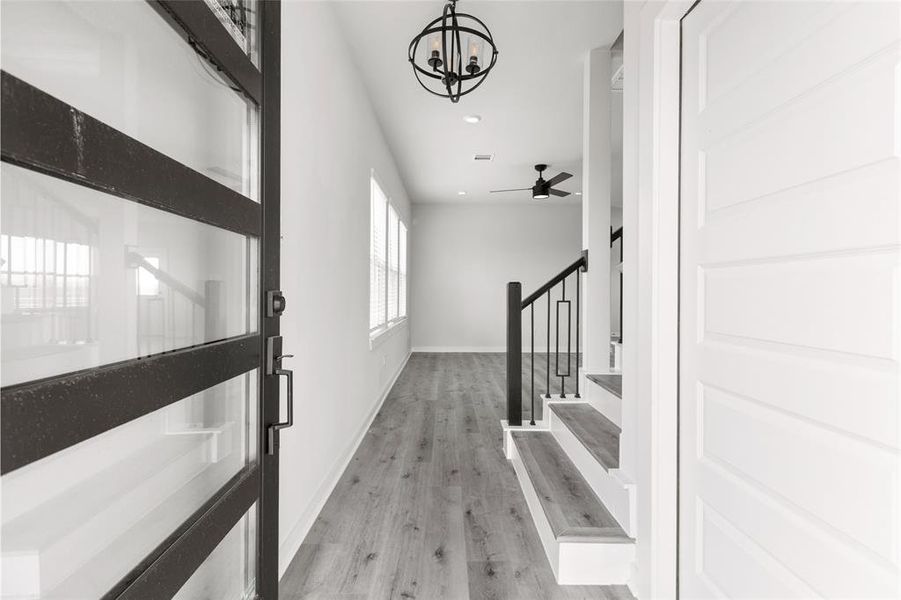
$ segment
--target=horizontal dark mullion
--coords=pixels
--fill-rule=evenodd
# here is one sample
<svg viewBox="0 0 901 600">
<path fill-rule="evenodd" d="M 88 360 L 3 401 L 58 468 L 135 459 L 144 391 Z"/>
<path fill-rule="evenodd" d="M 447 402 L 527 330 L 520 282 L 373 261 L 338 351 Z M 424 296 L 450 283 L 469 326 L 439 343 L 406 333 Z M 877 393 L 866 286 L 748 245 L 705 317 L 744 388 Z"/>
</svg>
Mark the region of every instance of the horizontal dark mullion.
<svg viewBox="0 0 901 600">
<path fill-rule="evenodd" d="M 260 481 L 260 471 L 257 465 L 246 467 L 236 475 L 174 532 L 160 544 L 126 576 L 104 596 L 103 600 L 140 600 L 169 599 L 173 597 L 259 497 Z"/>
<path fill-rule="evenodd" d="M 210 7 L 201 0 L 188 2 L 183 0 L 147 0 L 188 42 L 198 45 L 212 62 L 256 104 L 262 105 L 262 74 L 245 52 L 237 43 Z"/>
<path fill-rule="evenodd" d="M 2 119 L 0 123 L 0 152 L 4 161 L 185 217 L 250 236 L 260 236 L 262 212 L 258 203 L 134 139 L 4 71 L 2 75 Z"/>
<path fill-rule="evenodd" d="M 260 337 L 254 334 L 198 346 L 26 383 L 5 387 L 0 390 L 0 474 L 5 474 L 244 373 L 258 366 L 260 361 Z"/>
</svg>

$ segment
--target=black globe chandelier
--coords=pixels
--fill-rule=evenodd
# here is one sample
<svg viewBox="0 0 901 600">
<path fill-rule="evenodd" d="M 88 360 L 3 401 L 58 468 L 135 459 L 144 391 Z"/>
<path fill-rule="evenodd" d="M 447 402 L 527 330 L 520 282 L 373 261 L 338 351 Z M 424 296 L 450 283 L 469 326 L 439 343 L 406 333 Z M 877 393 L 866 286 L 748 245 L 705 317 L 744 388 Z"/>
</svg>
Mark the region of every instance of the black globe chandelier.
<svg viewBox="0 0 901 600">
<path fill-rule="evenodd" d="M 456 0 L 449 0 L 443 9 L 442 16 L 431 21 L 410 43 L 408 57 L 416 77 L 421 86 L 432 94 L 449 99 L 454 103 L 481 85 L 497 61 L 498 51 L 488 28 L 481 20 L 471 15 L 456 12 Z"/>
</svg>

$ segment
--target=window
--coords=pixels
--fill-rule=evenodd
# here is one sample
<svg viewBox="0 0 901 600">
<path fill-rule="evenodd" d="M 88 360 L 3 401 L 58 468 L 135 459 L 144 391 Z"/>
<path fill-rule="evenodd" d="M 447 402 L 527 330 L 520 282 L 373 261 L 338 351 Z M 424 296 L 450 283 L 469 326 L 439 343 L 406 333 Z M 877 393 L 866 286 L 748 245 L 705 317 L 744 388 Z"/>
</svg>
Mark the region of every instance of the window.
<svg viewBox="0 0 901 600">
<path fill-rule="evenodd" d="M 407 271 L 406 248 L 407 229 L 373 175 L 371 179 L 371 228 L 370 261 L 370 333 L 376 333 L 406 316 Z"/>
<path fill-rule="evenodd" d="M 2 234 L 0 238 L 0 284 L 13 289 L 10 294 L 14 310 L 28 313 L 70 308 L 88 308 L 90 304 L 90 291 L 92 272 L 92 248 L 89 244 L 25 236 Z"/>
<path fill-rule="evenodd" d="M 143 266 L 138 266 L 138 296 L 160 296 L 160 291 L 159 280 L 152 272 Z M 159 269 L 160 261 L 158 257 L 144 257 L 144 260 L 155 269 Z"/>
</svg>

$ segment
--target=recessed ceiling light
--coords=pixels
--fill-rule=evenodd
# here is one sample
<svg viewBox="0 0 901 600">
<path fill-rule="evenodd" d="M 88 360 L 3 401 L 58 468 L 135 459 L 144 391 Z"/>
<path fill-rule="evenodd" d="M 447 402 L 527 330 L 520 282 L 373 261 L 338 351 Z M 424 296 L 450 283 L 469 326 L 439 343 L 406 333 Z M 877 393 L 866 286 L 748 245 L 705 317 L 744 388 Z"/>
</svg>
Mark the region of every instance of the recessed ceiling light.
<svg viewBox="0 0 901 600">
<path fill-rule="evenodd" d="M 468 192 L 460 190 L 462 191 L 458 191 L 457 194 L 459 196 L 464 196 L 468 194 L 466 193 Z"/>
<path fill-rule="evenodd" d="M 482 119 L 481 115 L 473 114 L 472 115 L 468 115 L 463 118 L 463 120 L 467 123 L 474 124 L 479 123 Z"/>
</svg>

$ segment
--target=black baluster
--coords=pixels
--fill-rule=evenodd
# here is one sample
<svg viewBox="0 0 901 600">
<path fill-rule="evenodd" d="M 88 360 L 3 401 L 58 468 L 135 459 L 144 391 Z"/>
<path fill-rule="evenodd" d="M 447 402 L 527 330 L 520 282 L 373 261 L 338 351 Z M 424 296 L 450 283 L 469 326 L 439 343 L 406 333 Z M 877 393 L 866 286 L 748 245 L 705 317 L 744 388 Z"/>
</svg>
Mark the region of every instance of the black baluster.
<svg viewBox="0 0 901 600">
<path fill-rule="evenodd" d="M 565 376 L 560 373 L 559 366 L 559 314 L 560 302 L 557 305 L 557 318 L 556 327 L 557 331 L 556 340 L 557 340 L 556 347 L 556 367 L 557 373 L 560 377 L 560 382 L 561 386 L 560 391 L 560 398 L 566 398 L 565 391 Z M 565 277 L 562 281 L 562 295 L 561 299 L 564 303 L 566 300 L 566 280 Z"/>
<path fill-rule="evenodd" d="M 581 356 L 580 351 L 580 279 L 581 269 L 576 271 L 576 343 L 577 365 L 577 370 L 575 380 L 575 398 L 581 398 L 579 391 L 579 378 L 580 380 L 579 368 Z"/>
<path fill-rule="evenodd" d="M 571 364 L 572 336 L 572 317 L 571 304 L 567 304 L 567 376 L 572 377 Z M 578 379 L 578 373 L 575 378 Z"/>
<path fill-rule="evenodd" d="M 545 398 L 551 398 L 550 391 L 550 322 L 551 300 L 551 293 L 548 289 L 547 296 L 547 324 L 546 347 L 546 391 Z"/>
<path fill-rule="evenodd" d="M 531 378 L 531 392 L 530 396 L 531 400 L 531 415 L 530 425 L 536 425 L 534 417 L 535 411 L 535 394 L 534 355 L 534 350 L 535 346 L 534 341 L 534 301 L 530 306 L 531 331 L 530 335 L 531 345 L 530 356 Z"/>
</svg>

